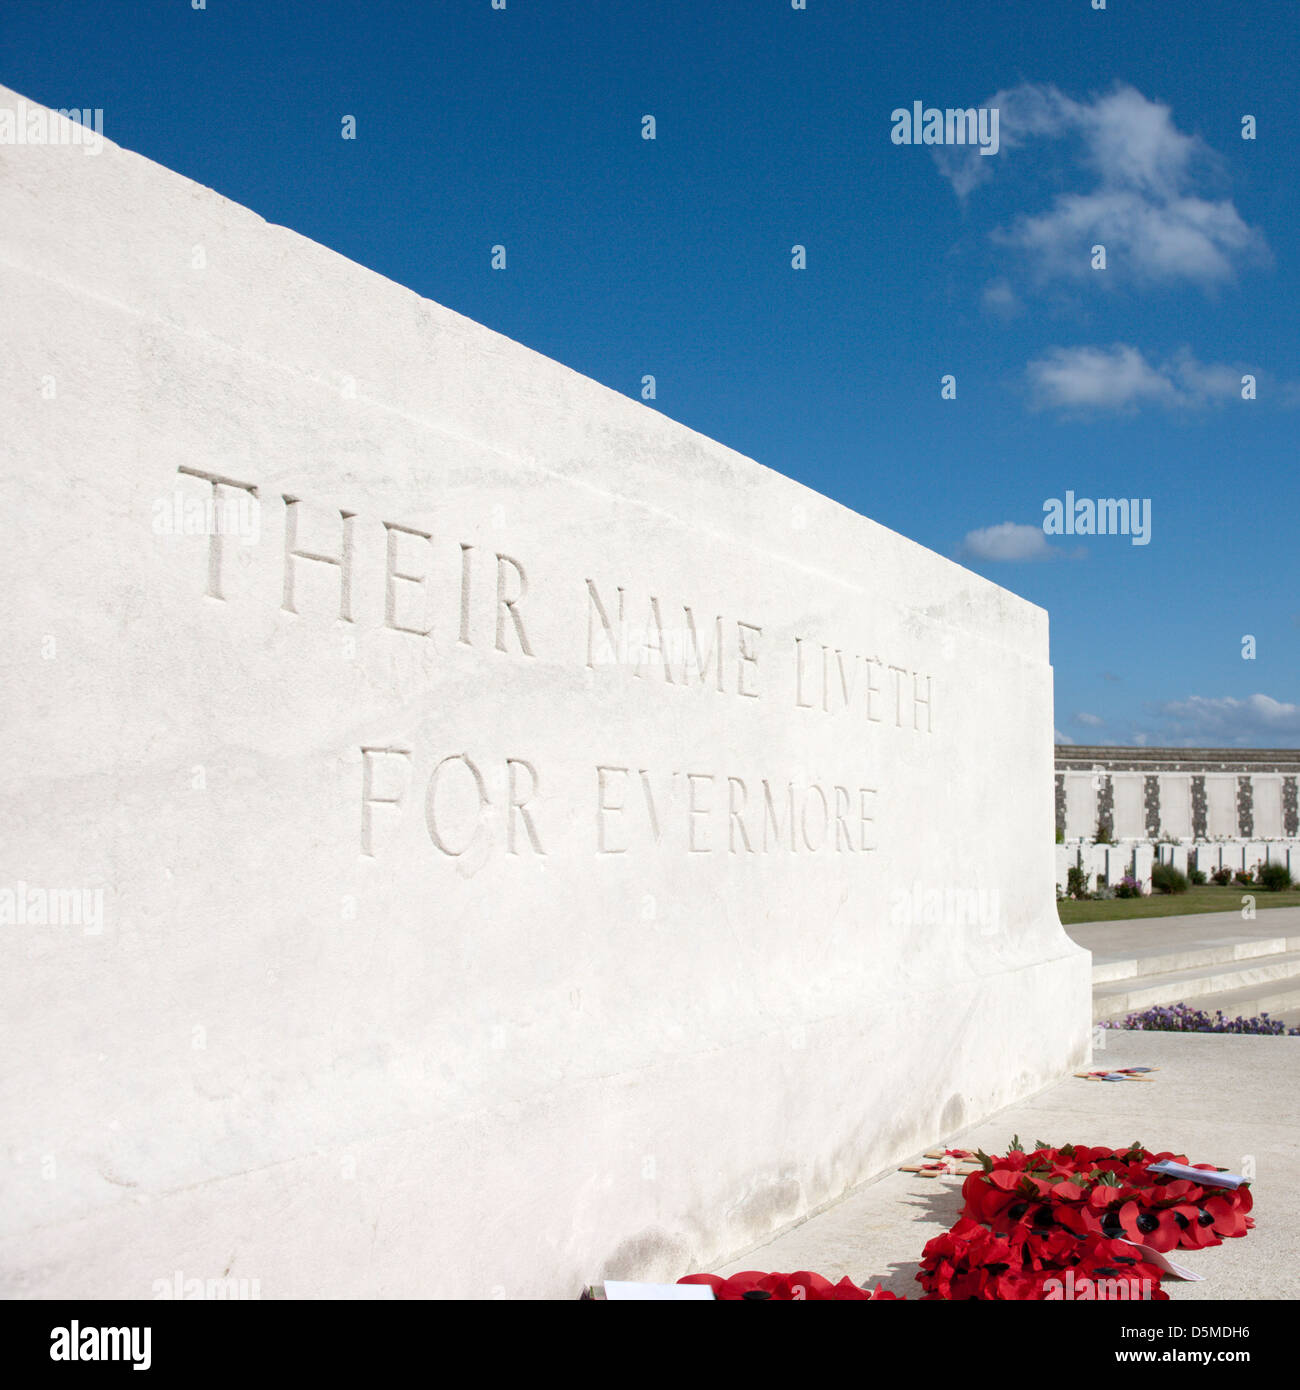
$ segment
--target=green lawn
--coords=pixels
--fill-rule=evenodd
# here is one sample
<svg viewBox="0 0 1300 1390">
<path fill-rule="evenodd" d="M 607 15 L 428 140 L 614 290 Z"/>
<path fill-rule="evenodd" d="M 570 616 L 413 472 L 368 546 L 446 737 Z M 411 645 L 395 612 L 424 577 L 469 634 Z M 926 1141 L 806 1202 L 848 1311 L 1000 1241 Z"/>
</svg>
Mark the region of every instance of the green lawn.
<svg viewBox="0 0 1300 1390">
<path fill-rule="evenodd" d="M 1238 885 L 1224 886 L 1192 886 L 1186 893 L 1172 895 L 1156 894 L 1133 899 L 1089 900 L 1078 901 L 1067 899 L 1058 903 L 1060 921 L 1064 925 L 1211 912 L 1241 912 L 1243 894 L 1254 896 L 1256 910 L 1300 905 L 1300 891 L 1268 892 L 1255 887 Z"/>
</svg>

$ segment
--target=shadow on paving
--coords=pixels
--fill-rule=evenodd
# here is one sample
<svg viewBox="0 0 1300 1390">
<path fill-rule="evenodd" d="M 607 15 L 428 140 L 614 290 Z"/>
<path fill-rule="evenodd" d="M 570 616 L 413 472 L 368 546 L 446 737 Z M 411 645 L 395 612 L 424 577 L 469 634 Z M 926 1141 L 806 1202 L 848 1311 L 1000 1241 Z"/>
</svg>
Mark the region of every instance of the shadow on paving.
<svg viewBox="0 0 1300 1390">
<path fill-rule="evenodd" d="M 890 1292 L 913 1299 L 920 1297 L 923 1291 L 916 1278 L 924 1246 L 937 1232 L 929 1228 L 937 1224 L 945 1230 L 955 1224 L 962 1210 L 961 1182 L 950 1179 L 934 1179 L 928 1190 L 908 1193 L 902 1204 L 915 1213 L 911 1219 L 918 1224 L 917 1248 L 913 1260 L 891 1262 L 881 1270 L 863 1271 L 864 1287 L 875 1288 L 878 1283 Z"/>
</svg>

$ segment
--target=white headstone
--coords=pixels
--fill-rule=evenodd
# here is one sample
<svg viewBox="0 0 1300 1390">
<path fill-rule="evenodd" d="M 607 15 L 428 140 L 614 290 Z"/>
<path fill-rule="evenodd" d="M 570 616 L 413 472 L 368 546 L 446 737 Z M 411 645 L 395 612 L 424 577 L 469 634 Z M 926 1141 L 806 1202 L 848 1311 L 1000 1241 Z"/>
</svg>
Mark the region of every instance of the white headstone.
<svg viewBox="0 0 1300 1390">
<path fill-rule="evenodd" d="M 1069 869 L 1078 865 L 1079 857 L 1078 845 L 1073 844 L 1059 844 L 1054 846 L 1055 854 L 1055 862 L 1056 884 L 1063 890 L 1067 888 Z"/>
<path fill-rule="evenodd" d="M 1108 883 L 1113 887 L 1122 878 L 1131 871 L 1133 860 L 1133 844 L 1108 847 L 1106 855 L 1106 871 Z"/>
</svg>

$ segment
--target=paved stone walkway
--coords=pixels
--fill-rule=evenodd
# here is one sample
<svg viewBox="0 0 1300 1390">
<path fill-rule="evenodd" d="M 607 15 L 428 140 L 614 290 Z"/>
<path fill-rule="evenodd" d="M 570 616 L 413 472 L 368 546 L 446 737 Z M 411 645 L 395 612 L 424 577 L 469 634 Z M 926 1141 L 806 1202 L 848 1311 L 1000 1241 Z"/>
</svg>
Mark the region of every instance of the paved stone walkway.
<svg viewBox="0 0 1300 1390">
<path fill-rule="evenodd" d="M 1300 1026 L 1300 907 L 1268 909 L 1247 920 L 1238 913 L 1197 914 L 1142 921 L 1082 924 L 1066 929 L 1070 937 L 1093 954 L 1093 1018 L 1121 1020 L 1154 1005 L 1186 1002 L 1212 1016 L 1220 1009 L 1227 1019 L 1265 1014 L 1288 1026 Z"/>
<path fill-rule="evenodd" d="M 1300 907 L 1260 910 L 1253 920 L 1242 920 L 1239 913 L 1206 913 L 1139 920 L 1078 924 L 1064 929 L 1075 942 L 1094 953 L 1094 962 L 1148 955 L 1168 955 L 1181 949 L 1191 951 L 1201 948 L 1259 939 L 1295 939 L 1300 945 Z"/>
</svg>

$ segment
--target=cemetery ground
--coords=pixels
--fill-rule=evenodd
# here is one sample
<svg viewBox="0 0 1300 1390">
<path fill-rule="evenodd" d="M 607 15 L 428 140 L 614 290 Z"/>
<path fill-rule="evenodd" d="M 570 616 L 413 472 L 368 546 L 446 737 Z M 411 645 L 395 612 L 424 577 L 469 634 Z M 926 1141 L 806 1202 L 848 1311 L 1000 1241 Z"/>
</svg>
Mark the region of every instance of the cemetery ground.
<svg viewBox="0 0 1300 1390">
<path fill-rule="evenodd" d="M 1207 913 L 1241 913 L 1243 896 L 1253 897 L 1255 909 L 1300 907 L 1300 889 L 1278 892 L 1265 891 L 1256 885 L 1193 885 L 1182 894 L 1147 894 L 1139 898 L 1091 900 L 1062 899 L 1058 903 L 1060 921 L 1066 929 L 1076 924 L 1189 915 Z"/>
</svg>

